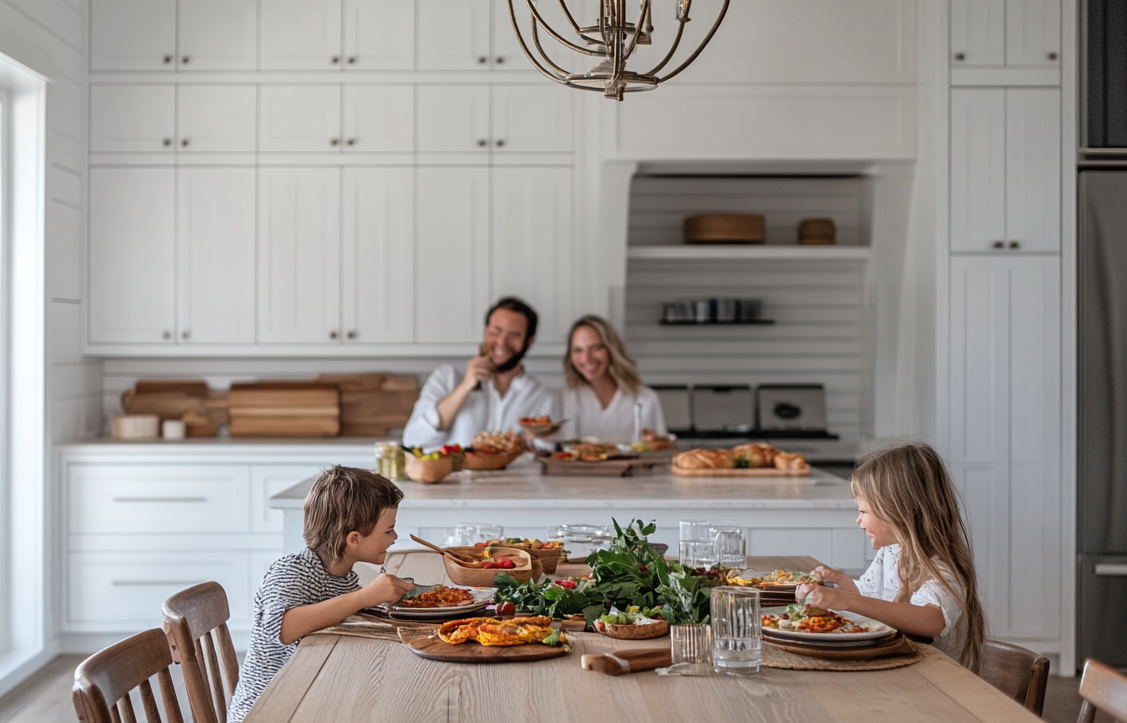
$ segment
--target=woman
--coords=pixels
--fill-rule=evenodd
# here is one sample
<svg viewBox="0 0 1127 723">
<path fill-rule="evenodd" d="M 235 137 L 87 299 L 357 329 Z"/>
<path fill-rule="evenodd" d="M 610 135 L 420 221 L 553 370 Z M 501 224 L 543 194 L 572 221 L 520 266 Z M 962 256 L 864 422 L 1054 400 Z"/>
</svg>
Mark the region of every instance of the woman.
<svg viewBox="0 0 1127 723">
<path fill-rule="evenodd" d="M 563 395 L 563 416 L 566 420 L 558 436 L 563 439 L 597 437 L 600 441 L 620 443 L 634 441 L 635 427 L 635 405 L 640 405 L 639 435 L 644 428 L 665 436 L 666 429 L 659 400 L 655 392 L 641 383 L 635 363 L 629 355 L 621 338 L 608 321 L 596 315 L 586 315 L 575 322 L 570 330 L 568 350 L 563 361 L 566 388 Z"/>
</svg>

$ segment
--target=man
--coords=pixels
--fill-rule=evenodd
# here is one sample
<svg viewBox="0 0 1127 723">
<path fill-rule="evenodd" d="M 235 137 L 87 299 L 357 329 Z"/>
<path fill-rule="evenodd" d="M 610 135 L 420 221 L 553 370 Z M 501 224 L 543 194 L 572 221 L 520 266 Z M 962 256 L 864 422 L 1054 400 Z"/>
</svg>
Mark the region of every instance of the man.
<svg viewBox="0 0 1127 723">
<path fill-rule="evenodd" d="M 440 366 L 432 373 L 425 384 L 404 431 L 403 440 L 405 446 L 431 448 L 446 444 L 470 445 L 474 436 L 483 430 L 500 432 L 519 428 L 518 420 L 523 417 L 558 416 L 557 397 L 538 380 L 524 372 L 522 360 L 534 341 L 538 320 L 536 312 L 525 302 L 515 297 L 506 297 L 497 302 L 486 314 L 483 354 L 468 361 L 462 373 L 453 364 Z"/>
</svg>

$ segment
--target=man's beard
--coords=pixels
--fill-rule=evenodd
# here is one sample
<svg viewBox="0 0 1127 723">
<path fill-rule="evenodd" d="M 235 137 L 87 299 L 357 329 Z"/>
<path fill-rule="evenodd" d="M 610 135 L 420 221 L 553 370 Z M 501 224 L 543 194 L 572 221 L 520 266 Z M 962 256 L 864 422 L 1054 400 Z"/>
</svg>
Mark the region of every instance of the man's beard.
<svg viewBox="0 0 1127 723">
<path fill-rule="evenodd" d="M 495 363 L 494 373 L 506 373 L 513 370 L 520 364 L 530 347 L 529 340 L 526 339 L 521 350 L 515 353 L 507 360 L 503 363 L 499 364 Z"/>
</svg>

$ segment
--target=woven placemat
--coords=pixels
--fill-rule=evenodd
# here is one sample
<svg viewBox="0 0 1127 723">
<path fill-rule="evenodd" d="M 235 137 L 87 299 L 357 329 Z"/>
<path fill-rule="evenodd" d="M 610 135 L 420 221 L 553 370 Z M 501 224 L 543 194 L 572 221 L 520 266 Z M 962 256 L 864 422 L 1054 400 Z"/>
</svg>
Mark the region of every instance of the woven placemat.
<svg viewBox="0 0 1127 723">
<path fill-rule="evenodd" d="M 881 658 L 870 660 L 827 660 L 792 653 L 764 644 L 762 651 L 762 665 L 773 668 L 800 670 L 855 671 L 869 671 L 886 670 L 911 665 L 922 660 L 923 656 L 919 654 Z"/>
</svg>

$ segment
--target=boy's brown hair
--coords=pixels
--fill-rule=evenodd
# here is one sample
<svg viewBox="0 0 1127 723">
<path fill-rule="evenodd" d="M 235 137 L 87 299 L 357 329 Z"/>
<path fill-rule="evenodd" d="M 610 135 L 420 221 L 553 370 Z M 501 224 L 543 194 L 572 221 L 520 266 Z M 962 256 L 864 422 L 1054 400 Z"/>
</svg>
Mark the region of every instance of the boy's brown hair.
<svg viewBox="0 0 1127 723">
<path fill-rule="evenodd" d="M 308 548 L 318 553 L 330 568 L 342 558 L 348 534 L 356 530 L 365 536 L 369 535 L 384 510 L 397 507 L 403 496 L 402 491 L 388 479 L 368 470 L 338 466 L 324 471 L 314 484 L 304 503 L 304 517 L 303 536 Z"/>
</svg>

